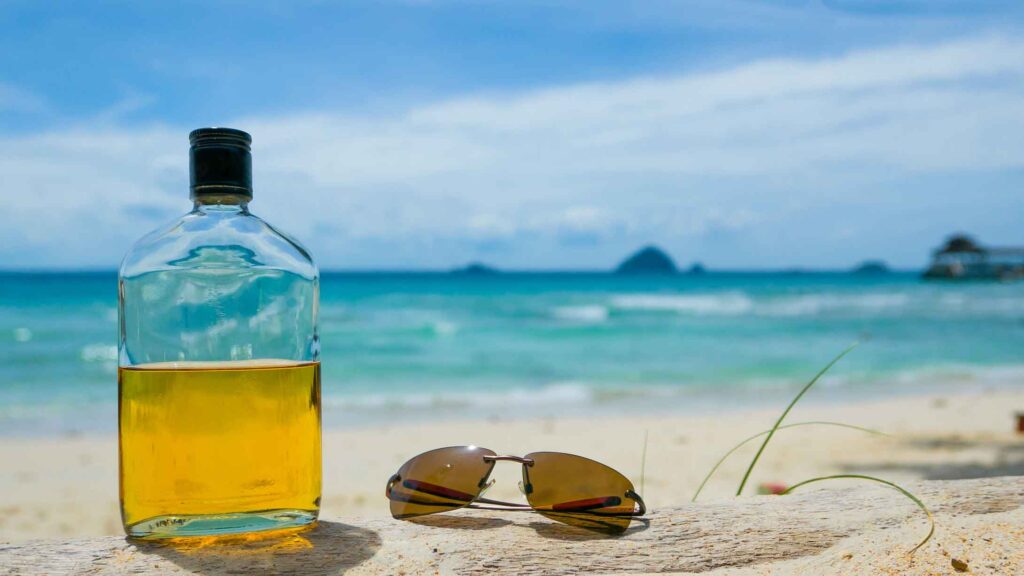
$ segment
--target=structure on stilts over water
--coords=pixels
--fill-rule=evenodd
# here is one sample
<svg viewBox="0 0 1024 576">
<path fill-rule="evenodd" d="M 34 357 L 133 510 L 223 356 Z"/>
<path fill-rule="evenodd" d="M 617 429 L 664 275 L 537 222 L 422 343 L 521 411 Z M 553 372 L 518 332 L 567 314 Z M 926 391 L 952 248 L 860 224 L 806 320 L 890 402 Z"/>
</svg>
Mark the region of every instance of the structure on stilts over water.
<svg viewBox="0 0 1024 576">
<path fill-rule="evenodd" d="M 944 246 L 934 252 L 932 263 L 924 274 L 924 278 L 943 279 L 988 280 L 1015 280 L 1024 279 L 1024 247 L 991 247 L 981 246 L 968 236 L 960 234 L 951 236 Z"/>
</svg>

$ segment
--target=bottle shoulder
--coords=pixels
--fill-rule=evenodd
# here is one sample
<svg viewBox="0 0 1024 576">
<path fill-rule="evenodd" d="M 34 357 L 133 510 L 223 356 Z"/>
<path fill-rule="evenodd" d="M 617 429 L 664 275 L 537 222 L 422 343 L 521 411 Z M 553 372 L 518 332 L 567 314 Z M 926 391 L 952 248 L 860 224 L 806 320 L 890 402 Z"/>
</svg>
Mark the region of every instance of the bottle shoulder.
<svg viewBox="0 0 1024 576">
<path fill-rule="evenodd" d="M 229 212 L 195 210 L 147 234 L 134 243 L 122 261 L 119 272 L 122 278 L 129 278 L 153 272 L 185 271 L 218 273 L 234 269 L 247 269 L 280 270 L 316 281 L 319 275 L 316 264 L 311 254 L 300 242 L 258 217 L 244 210 Z"/>
</svg>

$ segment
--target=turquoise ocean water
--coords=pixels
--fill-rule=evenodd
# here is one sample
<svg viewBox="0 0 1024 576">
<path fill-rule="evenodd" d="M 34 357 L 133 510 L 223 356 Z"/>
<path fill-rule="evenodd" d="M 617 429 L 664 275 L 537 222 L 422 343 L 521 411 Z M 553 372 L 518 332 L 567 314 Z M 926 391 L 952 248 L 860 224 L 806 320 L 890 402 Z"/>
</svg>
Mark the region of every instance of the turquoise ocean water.
<svg viewBox="0 0 1024 576">
<path fill-rule="evenodd" d="M 328 273 L 322 279 L 321 298 L 325 423 L 326 427 L 435 418 L 484 418 L 718 410 L 781 401 L 846 345 L 860 338 L 866 342 L 836 368 L 813 397 L 838 401 L 853 397 L 937 391 L 954 393 L 992 387 L 1024 387 L 1024 284 L 926 283 L 910 272 L 870 277 L 836 273 L 717 273 L 647 278 L 592 274 L 505 274 L 490 276 Z M 0 274 L 0 434 L 59 434 L 116 430 L 116 276 L 112 273 Z"/>
</svg>

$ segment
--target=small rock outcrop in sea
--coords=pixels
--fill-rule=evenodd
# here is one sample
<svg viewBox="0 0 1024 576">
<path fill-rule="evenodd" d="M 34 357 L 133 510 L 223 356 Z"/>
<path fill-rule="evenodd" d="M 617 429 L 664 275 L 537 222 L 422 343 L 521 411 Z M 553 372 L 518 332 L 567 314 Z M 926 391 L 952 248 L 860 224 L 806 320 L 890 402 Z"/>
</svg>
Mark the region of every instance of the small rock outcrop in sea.
<svg viewBox="0 0 1024 576">
<path fill-rule="evenodd" d="M 638 251 L 622 262 L 616 269 L 616 274 L 673 274 L 677 272 L 674 261 L 662 250 L 654 246 L 647 246 Z"/>
<path fill-rule="evenodd" d="M 467 275 L 471 275 L 475 276 L 480 275 L 490 275 L 499 273 L 499 271 L 495 268 L 479 262 L 473 262 L 465 266 L 451 270 L 451 274 Z"/>
<path fill-rule="evenodd" d="M 705 274 L 707 271 L 704 265 L 700 262 L 694 262 L 688 270 L 688 274 L 696 275 Z"/>
<path fill-rule="evenodd" d="M 877 275 L 886 274 L 890 272 L 888 265 L 883 260 L 866 260 L 852 270 L 853 274 L 866 275 Z"/>
</svg>

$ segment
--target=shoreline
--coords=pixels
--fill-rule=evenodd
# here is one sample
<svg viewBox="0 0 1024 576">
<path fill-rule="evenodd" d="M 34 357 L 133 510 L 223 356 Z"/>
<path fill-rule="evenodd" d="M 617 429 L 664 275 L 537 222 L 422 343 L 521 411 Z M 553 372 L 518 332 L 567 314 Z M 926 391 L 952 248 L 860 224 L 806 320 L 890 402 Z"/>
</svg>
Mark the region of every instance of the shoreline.
<svg viewBox="0 0 1024 576">
<path fill-rule="evenodd" d="M 407 459 L 423 451 L 443 446 L 474 444 L 513 454 L 550 450 L 575 453 L 602 461 L 630 478 L 639 490 L 644 434 L 649 436 L 642 495 L 651 507 L 684 504 L 716 460 L 737 442 L 771 426 L 783 406 L 709 414 L 596 417 L 543 417 L 515 420 L 465 420 L 376 424 L 357 428 L 324 430 L 323 514 L 331 516 L 388 516 L 383 487 L 388 477 Z M 985 390 L 951 394 L 901 396 L 840 403 L 800 403 L 786 421 L 830 420 L 879 429 L 891 435 L 881 437 L 833 427 L 805 427 L 781 432 L 772 442 L 751 479 L 747 493 L 753 494 L 761 481 L 792 483 L 817 475 L 855 472 L 879 475 L 892 481 L 1024 474 L 1024 455 L 1019 451 L 1020 437 L 1014 433 L 1014 413 L 1024 408 L 1024 390 Z M 0 472 L 0 542 L 15 542 L 38 538 L 121 534 L 117 497 L 117 441 L 114 433 L 69 437 L 0 437 L 0 460 L 6 464 Z M 724 464 L 706 488 L 700 500 L 730 497 L 755 447 L 749 445 Z M 499 482 L 487 495 L 518 502 L 518 469 L 499 466 L 493 476 Z"/>
<path fill-rule="evenodd" d="M 569 381 L 501 389 L 432 391 L 405 394 L 398 392 L 370 394 L 332 392 L 330 383 L 323 386 L 323 431 L 353 431 L 397 421 L 427 426 L 440 421 L 472 422 L 477 420 L 512 422 L 534 418 L 578 419 L 631 417 L 682 418 L 782 409 L 815 372 L 810 370 L 802 378 L 790 377 L 761 378 L 724 387 L 722 382 L 679 385 L 657 384 L 616 387 Z M 827 373 L 800 404 L 821 407 L 932 395 L 959 396 L 980 394 L 1024 392 L 1024 364 L 977 365 L 954 363 L 875 374 Z M 110 386 L 110 401 L 75 406 L 73 413 L 80 420 L 68 425 L 65 405 L 41 419 L 39 406 L 16 406 L 0 407 L 0 438 L 86 438 L 116 434 L 116 385 Z M 20 412 L 29 416 L 21 419 L 13 415 Z"/>
</svg>

